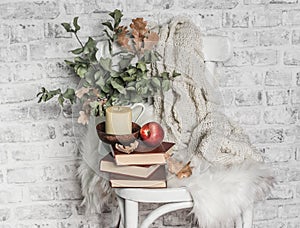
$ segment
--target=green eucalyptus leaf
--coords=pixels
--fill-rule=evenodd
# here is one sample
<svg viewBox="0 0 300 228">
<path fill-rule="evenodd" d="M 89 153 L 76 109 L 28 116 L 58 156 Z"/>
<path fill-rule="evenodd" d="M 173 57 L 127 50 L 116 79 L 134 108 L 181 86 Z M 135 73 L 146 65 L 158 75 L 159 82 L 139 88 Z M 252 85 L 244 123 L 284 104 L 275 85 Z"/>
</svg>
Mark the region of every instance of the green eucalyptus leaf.
<svg viewBox="0 0 300 228">
<path fill-rule="evenodd" d="M 169 73 L 167 72 L 163 72 L 162 71 L 161 76 L 163 79 L 164 80 L 169 80 Z"/>
<path fill-rule="evenodd" d="M 137 69 L 135 68 L 131 68 L 126 71 L 129 75 L 132 75 L 136 73 Z"/>
<path fill-rule="evenodd" d="M 57 90 L 53 90 L 48 92 L 48 96 L 51 96 L 52 97 L 56 95 L 61 93 L 61 90 L 59 89 L 55 89 Z"/>
<path fill-rule="evenodd" d="M 147 49 L 144 53 L 144 54 L 141 60 L 147 63 L 151 63 L 151 52 L 148 50 Z"/>
<path fill-rule="evenodd" d="M 119 78 L 120 77 L 120 73 L 116 71 L 112 70 L 111 69 L 110 76 L 114 78 Z"/>
<path fill-rule="evenodd" d="M 118 38 L 118 35 L 114 33 L 112 36 L 112 42 L 116 42 Z"/>
<path fill-rule="evenodd" d="M 148 86 L 149 95 L 151 95 L 151 96 L 158 91 L 160 87 L 152 86 L 154 85 L 150 84 Z"/>
<path fill-rule="evenodd" d="M 139 69 L 143 72 L 146 72 L 147 71 L 147 67 L 145 63 L 140 61 L 140 62 L 137 63 L 137 69 Z"/>
<path fill-rule="evenodd" d="M 99 102 L 98 101 L 94 101 L 89 103 L 90 107 L 95 108 L 99 106 Z"/>
<path fill-rule="evenodd" d="M 97 116 L 99 112 L 100 104 L 98 101 L 92 101 L 94 102 L 90 102 L 89 104 L 91 108 L 91 111 L 94 116 Z"/>
<path fill-rule="evenodd" d="M 142 97 L 138 94 L 136 93 L 132 93 L 130 97 L 130 101 L 133 103 L 138 103 L 143 101 Z"/>
<path fill-rule="evenodd" d="M 137 89 L 135 87 L 131 86 L 130 87 L 126 87 L 126 91 L 135 91 Z"/>
<path fill-rule="evenodd" d="M 170 81 L 168 80 L 163 80 L 162 83 L 162 87 L 163 91 L 168 91 L 170 88 Z"/>
<path fill-rule="evenodd" d="M 108 21 L 101 24 L 107 27 L 112 31 L 114 30 L 113 26 L 112 26 L 111 22 Z"/>
<path fill-rule="evenodd" d="M 87 66 L 83 64 L 81 65 L 77 68 L 76 72 L 80 78 L 85 78 L 85 75 L 88 71 Z"/>
<path fill-rule="evenodd" d="M 71 26 L 69 23 L 61 23 L 61 24 L 67 32 L 71 32 L 72 31 Z"/>
<path fill-rule="evenodd" d="M 68 66 L 73 67 L 75 66 L 75 63 L 71 61 L 65 60 L 64 61 Z"/>
<path fill-rule="evenodd" d="M 107 71 L 111 71 L 112 69 L 111 70 L 112 66 L 112 60 L 109 58 L 100 58 L 99 62 L 103 69 Z"/>
<path fill-rule="evenodd" d="M 83 82 L 83 87 L 90 87 L 92 85 L 86 81 Z"/>
<path fill-rule="evenodd" d="M 114 19 L 115 22 L 114 27 L 115 28 L 117 28 L 119 25 L 121 21 L 121 19 L 123 15 L 119 9 L 116 9 L 112 12 L 108 14 Z"/>
<path fill-rule="evenodd" d="M 101 76 L 97 79 L 96 84 L 97 85 L 103 90 L 103 89 L 105 85 L 105 81 L 103 77 L 104 76 Z"/>
<path fill-rule="evenodd" d="M 76 98 L 75 94 L 75 90 L 70 88 L 68 88 L 62 95 L 64 98 L 69 99 L 72 104 L 74 103 Z"/>
<path fill-rule="evenodd" d="M 38 99 L 38 103 L 41 103 L 43 96 L 40 96 L 39 101 Z"/>
<path fill-rule="evenodd" d="M 46 93 L 42 95 L 42 101 L 46 102 L 48 99 L 47 100 L 48 96 L 47 93 Z"/>
<path fill-rule="evenodd" d="M 78 17 L 75 17 L 73 20 L 73 24 L 75 29 L 75 33 L 76 32 L 80 30 L 80 26 L 78 24 Z"/>
<path fill-rule="evenodd" d="M 132 60 L 132 58 L 124 58 L 119 61 L 119 65 L 120 69 L 124 69 L 128 67 L 130 64 Z"/>
<path fill-rule="evenodd" d="M 106 101 L 105 106 L 105 107 L 109 107 L 112 106 L 112 100 L 110 98 Z"/>
<path fill-rule="evenodd" d="M 159 79 L 156 77 L 152 77 L 151 79 L 152 85 L 156 88 L 160 88 L 161 87 L 161 83 Z"/>
<path fill-rule="evenodd" d="M 70 51 L 74 54 L 81 54 L 83 52 L 83 48 L 78 48 Z"/>
<path fill-rule="evenodd" d="M 148 91 L 148 87 L 146 86 L 142 87 L 141 87 L 139 91 L 140 94 L 143 95 L 147 95 Z"/>
<path fill-rule="evenodd" d="M 122 94 L 126 94 L 126 90 L 123 85 L 116 80 L 112 80 L 111 83 L 112 87 L 117 90 Z"/>
<path fill-rule="evenodd" d="M 64 98 L 62 94 L 60 94 L 58 98 L 58 101 L 61 106 L 63 106 Z"/>
<path fill-rule="evenodd" d="M 107 94 L 108 93 L 112 90 L 111 89 L 108 85 L 105 85 L 101 88 L 103 92 Z"/>
<path fill-rule="evenodd" d="M 146 72 L 142 72 L 140 75 L 141 78 L 145 80 L 149 80 L 149 78 L 147 72 L 145 71 Z"/>
<path fill-rule="evenodd" d="M 100 71 L 95 72 L 94 76 L 95 80 L 96 81 L 97 81 L 101 78 L 103 78 L 103 71 L 99 70 Z"/>
<path fill-rule="evenodd" d="M 93 85 L 95 82 L 95 71 L 92 67 L 88 67 L 90 68 L 87 68 L 87 72 L 85 73 L 84 78 L 89 84 Z"/>
<path fill-rule="evenodd" d="M 136 83 L 136 81 L 130 81 L 132 82 L 128 82 L 127 85 L 128 87 L 132 86 L 135 87 Z"/>
<path fill-rule="evenodd" d="M 144 85 L 144 82 L 140 80 L 141 81 L 136 82 L 135 86 L 138 93 L 139 91 L 139 94 L 141 89 Z"/>
<path fill-rule="evenodd" d="M 74 58 L 75 63 L 86 63 L 89 61 L 81 57 L 78 56 Z"/>
<path fill-rule="evenodd" d="M 96 42 L 93 38 L 89 37 L 87 42 L 85 43 L 84 48 L 84 54 L 89 54 L 91 52 L 96 52 L 98 50 L 96 46 L 97 43 Z"/>
<path fill-rule="evenodd" d="M 122 80 L 126 82 L 130 82 L 135 81 L 135 77 L 133 76 L 128 76 L 124 75 L 126 76 L 122 76 Z"/>
<path fill-rule="evenodd" d="M 173 70 L 172 74 L 172 78 L 173 76 L 174 78 L 180 76 L 181 74 L 177 72 L 174 70 Z"/>
</svg>

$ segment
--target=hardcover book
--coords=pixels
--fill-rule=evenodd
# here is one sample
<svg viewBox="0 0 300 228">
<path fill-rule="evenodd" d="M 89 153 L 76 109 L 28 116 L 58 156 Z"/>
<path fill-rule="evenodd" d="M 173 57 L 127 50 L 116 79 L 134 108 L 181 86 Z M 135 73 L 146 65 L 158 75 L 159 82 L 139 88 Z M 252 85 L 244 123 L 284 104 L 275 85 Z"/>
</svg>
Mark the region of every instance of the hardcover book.
<svg viewBox="0 0 300 228">
<path fill-rule="evenodd" d="M 166 162 L 166 154 L 172 155 L 172 149 L 175 144 L 176 143 L 168 142 L 162 142 L 158 147 L 151 149 L 144 147 L 139 147 L 133 152 L 129 154 L 126 154 L 117 150 L 115 147 L 112 147 L 112 152 L 115 159 L 117 165 L 142 165 L 161 164 L 165 164 Z"/>
<path fill-rule="evenodd" d="M 124 166 L 120 166 L 116 165 L 115 161 L 111 154 L 107 154 L 100 162 L 100 170 L 106 172 L 131 176 L 142 178 L 148 178 L 154 171 L 158 169 L 160 165 L 150 165 L 138 166 L 134 165 L 128 166 L 129 165 Z"/>
<path fill-rule="evenodd" d="M 164 188 L 167 186 L 166 183 L 166 175 L 165 166 L 161 164 L 158 169 L 153 172 L 147 179 L 143 179 L 135 177 L 122 175 L 118 174 L 110 174 L 110 181 L 111 187 L 122 187 L 143 188 Z"/>
</svg>

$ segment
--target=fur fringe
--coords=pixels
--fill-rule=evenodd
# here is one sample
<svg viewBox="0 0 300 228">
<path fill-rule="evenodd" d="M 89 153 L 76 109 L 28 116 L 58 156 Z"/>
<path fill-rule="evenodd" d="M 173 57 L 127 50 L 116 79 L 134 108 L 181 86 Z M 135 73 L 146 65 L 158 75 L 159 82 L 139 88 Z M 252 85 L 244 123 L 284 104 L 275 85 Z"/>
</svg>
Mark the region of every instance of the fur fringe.
<svg viewBox="0 0 300 228">
<path fill-rule="evenodd" d="M 192 177 L 179 184 L 188 188 L 193 198 L 194 204 L 192 211 L 196 218 L 201 228 L 215 228 L 223 226 L 226 224 L 233 224 L 255 201 L 262 200 L 266 197 L 273 185 L 274 181 L 269 169 L 268 169 L 261 163 L 250 161 L 245 161 L 244 163 L 232 166 L 228 168 L 218 166 L 209 168 L 206 172 L 200 174 L 196 172 L 191 176 Z"/>
<path fill-rule="evenodd" d="M 78 174 L 81 180 L 81 184 L 82 194 L 84 198 L 81 205 L 85 205 L 86 207 L 86 211 L 92 213 L 101 213 L 101 210 L 103 207 L 109 200 L 112 194 L 110 184 L 109 186 L 109 181 L 99 176 L 83 161 L 82 161 L 78 169 Z"/>
<path fill-rule="evenodd" d="M 83 159 L 77 171 L 79 177 L 81 181 L 81 188 L 82 194 L 84 198 L 81 204 L 86 206 L 86 211 L 92 213 L 101 213 L 101 210 L 111 197 L 112 195 L 112 190 L 110 186 L 109 181 L 103 177 L 97 174 L 98 164 L 100 158 L 100 154 L 98 153 L 99 143 L 99 139 L 95 129 L 95 125 L 91 122 L 95 120 L 92 117 L 85 133 L 82 137 L 82 139 L 79 146 L 79 150 L 82 155 Z"/>
</svg>

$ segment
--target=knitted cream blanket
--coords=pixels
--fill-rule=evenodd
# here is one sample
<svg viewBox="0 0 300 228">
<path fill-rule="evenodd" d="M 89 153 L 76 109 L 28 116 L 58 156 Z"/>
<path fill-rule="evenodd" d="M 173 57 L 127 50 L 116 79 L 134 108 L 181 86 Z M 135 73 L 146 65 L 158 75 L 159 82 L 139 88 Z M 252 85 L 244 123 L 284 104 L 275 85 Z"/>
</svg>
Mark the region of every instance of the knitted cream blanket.
<svg viewBox="0 0 300 228">
<path fill-rule="evenodd" d="M 232 227 L 232 222 L 255 201 L 263 199 L 269 191 L 274 179 L 263 165 L 261 156 L 251 145 L 247 137 L 238 126 L 229 121 L 219 110 L 221 97 L 215 84 L 210 83 L 213 76 L 205 70 L 202 49 L 201 33 L 195 25 L 186 20 L 180 19 L 175 19 L 168 24 L 158 28 L 161 42 L 158 48 L 159 53 L 164 57 L 161 65 L 153 66 L 152 71 L 175 70 L 182 74 L 173 83 L 170 91 L 154 98 L 154 115 L 157 121 L 161 122 L 165 130 L 167 140 L 176 142 L 176 149 L 175 157 L 185 162 L 192 160 L 193 174 L 190 178 L 182 180 L 170 177 L 168 187 L 186 186 L 190 192 L 194 201 L 193 213 L 198 220 L 201 227 L 220 227 L 220 225 L 229 224 L 228 227 Z M 83 202 L 88 208 L 93 208 L 100 212 L 101 207 L 113 193 L 106 178 L 101 175 L 98 170 L 98 163 L 101 158 L 101 153 L 95 153 L 99 148 L 99 142 L 93 125 L 89 126 L 86 134 L 82 139 L 81 150 L 83 161 L 79 168 L 79 174 L 82 185 Z"/>
<path fill-rule="evenodd" d="M 256 161 L 262 161 L 262 157 L 250 144 L 248 138 L 237 125 L 230 122 L 227 117 L 220 112 L 221 96 L 216 85 L 209 83 L 215 76 L 210 74 L 205 68 L 202 50 L 201 33 L 195 25 L 184 19 L 176 19 L 166 26 L 162 27 L 159 32 L 161 37 L 160 42 L 159 51 L 163 56 L 163 65 L 157 70 L 177 71 L 181 73 L 181 77 L 176 78 L 170 91 L 157 97 L 155 101 L 155 115 L 164 126 L 167 131 L 167 137 L 178 144 L 178 149 L 187 151 L 187 154 L 201 156 L 208 161 L 214 164 L 219 164 L 226 165 L 236 163 L 240 163 L 246 159 L 252 159 Z"/>
</svg>

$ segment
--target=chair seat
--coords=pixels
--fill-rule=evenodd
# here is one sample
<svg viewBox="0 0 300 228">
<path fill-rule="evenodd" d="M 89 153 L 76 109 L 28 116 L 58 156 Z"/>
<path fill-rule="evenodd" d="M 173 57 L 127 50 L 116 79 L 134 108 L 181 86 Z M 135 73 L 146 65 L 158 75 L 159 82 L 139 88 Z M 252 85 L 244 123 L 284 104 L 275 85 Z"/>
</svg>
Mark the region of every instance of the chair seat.
<svg viewBox="0 0 300 228">
<path fill-rule="evenodd" d="M 158 189 L 136 188 L 116 188 L 115 191 L 117 195 L 118 195 L 124 199 L 133 201 L 137 202 L 154 203 L 162 203 L 179 202 L 183 202 L 192 201 L 192 198 L 190 194 L 186 188 L 182 187 L 183 188 L 168 188 Z"/>
</svg>

